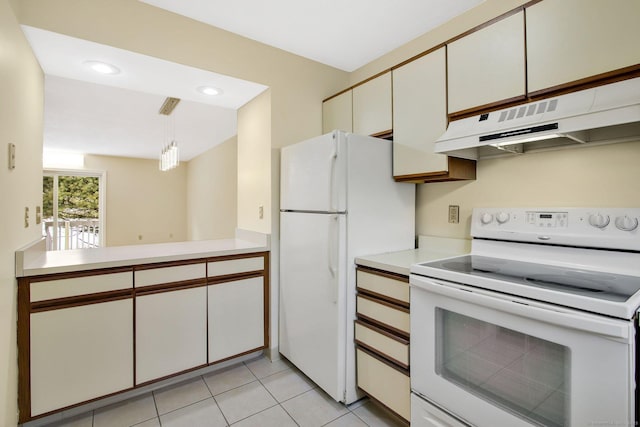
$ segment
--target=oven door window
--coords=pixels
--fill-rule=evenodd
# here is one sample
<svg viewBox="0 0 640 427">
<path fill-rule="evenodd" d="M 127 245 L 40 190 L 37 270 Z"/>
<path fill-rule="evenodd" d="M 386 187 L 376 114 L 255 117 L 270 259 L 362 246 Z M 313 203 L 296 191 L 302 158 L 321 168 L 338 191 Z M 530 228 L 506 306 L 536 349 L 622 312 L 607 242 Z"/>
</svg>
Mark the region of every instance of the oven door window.
<svg viewBox="0 0 640 427">
<path fill-rule="evenodd" d="M 569 424 L 570 349 L 564 346 L 437 307 L 436 312 L 436 373 L 440 376 L 469 392 L 533 424 L 548 426 L 563 426 Z"/>
</svg>

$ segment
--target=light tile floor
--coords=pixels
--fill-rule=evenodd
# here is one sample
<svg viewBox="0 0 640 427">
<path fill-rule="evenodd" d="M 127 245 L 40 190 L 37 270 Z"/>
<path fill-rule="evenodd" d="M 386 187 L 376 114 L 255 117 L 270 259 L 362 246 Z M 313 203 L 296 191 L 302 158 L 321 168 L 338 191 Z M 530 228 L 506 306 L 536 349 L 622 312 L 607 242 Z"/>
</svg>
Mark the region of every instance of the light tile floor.
<svg viewBox="0 0 640 427">
<path fill-rule="evenodd" d="M 236 365 L 109 406 L 49 425 L 53 427 L 210 427 L 226 426 L 243 427 L 285 427 L 292 426 L 313 427 L 317 426 L 338 427 L 394 427 L 407 426 L 399 418 L 366 398 L 347 407 L 334 401 L 298 370 L 285 360 L 272 362 L 264 357 Z"/>
</svg>

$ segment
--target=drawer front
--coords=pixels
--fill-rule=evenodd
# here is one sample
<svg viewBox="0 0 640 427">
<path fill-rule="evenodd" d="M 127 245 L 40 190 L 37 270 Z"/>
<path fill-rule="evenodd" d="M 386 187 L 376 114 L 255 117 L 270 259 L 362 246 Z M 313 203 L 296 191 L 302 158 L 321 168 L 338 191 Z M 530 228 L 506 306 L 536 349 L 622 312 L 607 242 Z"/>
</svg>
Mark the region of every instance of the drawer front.
<svg viewBox="0 0 640 427">
<path fill-rule="evenodd" d="M 205 263 L 198 263 L 196 264 L 180 265 L 178 266 L 164 267 L 135 271 L 135 288 L 139 287 L 190 280 L 206 278 Z"/>
<path fill-rule="evenodd" d="M 411 413 L 410 408 L 410 377 L 406 374 L 382 362 L 360 349 L 357 349 L 357 381 L 360 388 L 393 411 L 405 419 L 410 420 Z"/>
<path fill-rule="evenodd" d="M 379 295 L 388 297 L 408 304 L 410 300 L 409 295 L 410 289 L 408 280 L 405 282 L 387 277 L 360 270 L 357 270 L 357 288 L 369 291 Z"/>
<path fill-rule="evenodd" d="M 230 260 L 209 262 L 208 265 L 208 276 L 210 277 L 234 274 L 264 270 L 264 257 L 259 257 L 243 258 Z"/>
<path fill-rule="evenodd" d="M 378 352 L 382 355 L 401 365 L 407 369 L 409 365 L 409 345 L 407 341 L 396 338 L 392 338 L 368 325 L 359 322 L 355 324 L 355 338 L 358 342 L 363 344 Z"/>
<path fill-rule="evenodd" d="M 30 301 L 34 302 L 67 297 L 132 288 L 133 286 L 133 275 L 131 271 L 125 272 L 95 275 L 46 281 L 38 282 L 32 282 L 30 285 Z"/>
<path fill-rule="evenodd" d="M 359 296 L 357 298 L 357 313 L 365 316 L 384 325 L 409 335 L 410 329 L 410 320 L 409 313 L 404 311 L 399 308 L 395 308 L 370 299 Z"/>
</svg>

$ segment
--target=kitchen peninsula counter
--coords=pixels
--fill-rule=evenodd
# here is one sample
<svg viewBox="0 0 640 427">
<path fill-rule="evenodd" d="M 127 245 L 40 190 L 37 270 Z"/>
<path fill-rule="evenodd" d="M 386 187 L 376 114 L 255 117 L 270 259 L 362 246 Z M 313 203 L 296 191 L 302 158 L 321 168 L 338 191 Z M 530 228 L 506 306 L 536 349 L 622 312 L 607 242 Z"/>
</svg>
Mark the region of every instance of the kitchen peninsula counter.
<svg viewBox="0 0 640 427">
<path fill-rule="evenodd" d="M 45 251 L 44 246 L 44 239 L 28 247 L 16 252 L 16 277 L 34 276 L 118 267 L 162 262 L 179 261 L 269 251 L 269 245 L 268 236 L 264 234 L 238 230 L 234 239 L 224 239 L 138 245 L 120 246 L 60 251 Z"/>
</svg>

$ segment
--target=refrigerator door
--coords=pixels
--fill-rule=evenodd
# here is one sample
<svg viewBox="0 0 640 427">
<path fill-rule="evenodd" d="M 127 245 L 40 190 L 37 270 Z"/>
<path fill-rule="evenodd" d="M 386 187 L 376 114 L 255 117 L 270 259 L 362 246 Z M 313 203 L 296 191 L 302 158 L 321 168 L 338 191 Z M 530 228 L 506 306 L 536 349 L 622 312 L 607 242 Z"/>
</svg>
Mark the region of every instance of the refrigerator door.
<svg viewBox="0 0 640 427">
<path fill-rule="evenodd" d="M 280 277 L 279 351 L 335 400 L 344 402 L 346 369 L 345 362 L 346 328 L 346 243 L 345 234 L 346 220 L 344 214 L 330 214 L 281 212 L 281 254 Z"/>
<path fill-rule="evenodd" d="M 346 172 L 347 164 L 346 135 L 338 130 L 334 132 L 282 148 L 281 155 L 281 197 L 280 210 L 286 210 L 320 212 L 346 212 Z"/>
</svg>

